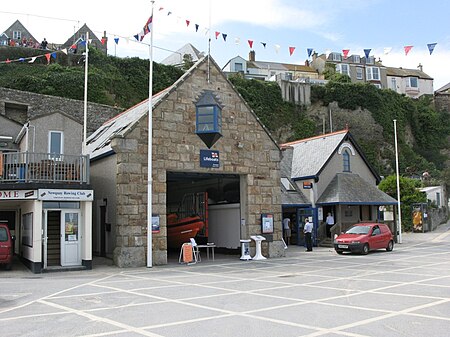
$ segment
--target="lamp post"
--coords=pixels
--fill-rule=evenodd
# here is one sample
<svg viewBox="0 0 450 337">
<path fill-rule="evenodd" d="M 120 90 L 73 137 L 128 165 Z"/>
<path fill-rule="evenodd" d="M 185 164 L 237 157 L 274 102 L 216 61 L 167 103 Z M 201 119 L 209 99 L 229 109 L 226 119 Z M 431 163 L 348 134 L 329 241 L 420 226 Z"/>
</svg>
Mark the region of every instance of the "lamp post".
<svg viewBox="0 0 450 337">
<path fill-rule="evenodd" d="M 400 191 L 399 170 L 398 152 L 397 137 L 397 131 L 396 122 L 397 122 L 394 118 L 393 123 L 394 121 L 394 135 L 395 145 L 396 165 L 396 171 L 397 191 L 397 197 L 398 217 L 398 243 L 402 244 L 402 233 L 401 212 Z"/>
</svg>

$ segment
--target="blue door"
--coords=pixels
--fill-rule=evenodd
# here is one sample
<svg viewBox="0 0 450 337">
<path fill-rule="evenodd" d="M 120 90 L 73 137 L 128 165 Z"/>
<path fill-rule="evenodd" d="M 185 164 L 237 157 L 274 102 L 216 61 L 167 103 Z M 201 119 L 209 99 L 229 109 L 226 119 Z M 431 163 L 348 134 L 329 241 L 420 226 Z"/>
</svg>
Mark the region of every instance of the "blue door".
<svg viewBox="0 0 450 337">
<path fill-rule="evenodd" d="M 303 229 L 305 222 L 306 218 L 310 218 L 310 221 L 312 218 L 312 223 L 314 224 L 313 235 L 313 243 L 315 246 L 315 238 L 317 237 L 316 233 L 317 229 L 316 222 L 316 218 L 317 218 L 315 209 L 311 208 L 298 208 L 297 211 L 297 224 L 296 222 L 297 230 L 297 244 L 300 246 L 305 246 L 305 239 L 303 231 Z"/>
</svg>

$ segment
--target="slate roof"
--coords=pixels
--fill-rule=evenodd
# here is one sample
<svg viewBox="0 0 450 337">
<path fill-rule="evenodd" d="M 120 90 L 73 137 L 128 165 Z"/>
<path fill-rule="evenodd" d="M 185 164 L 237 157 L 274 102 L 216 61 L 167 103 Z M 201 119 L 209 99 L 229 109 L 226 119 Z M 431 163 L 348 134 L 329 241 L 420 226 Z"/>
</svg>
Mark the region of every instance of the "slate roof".
<svg viewBox="0 0 450 337">
<path fill-rule="evenodd" d="M 400 68 L 386 67 L 386 72 L 387 76 L 406 77 L 417 77 L 422 79 L 433 80 L 433 78 L 428 75 L 424 72 L 417 69 L 410 69 Z"/>
<path fill-rule="evenodd" d="M 436 93 L 449 93 L 450 91 L 450 82 L 448 83 L 442 87 L 437 90 L 436 89 Z"/>
<path fill-rule="evenodd" d="M 291 177 L 292 157 L 293 153 L 292 149 L 285 149 L 282 153 L 282 160 L 280 166 L 280 174 L 282 178 L 287 178 L 295 188 L 297 191 L 287 191 L 283 184 L 281 184 L 282 194 L 281 193 L 282 201 L 282 205 L 311 205 L 310 201 L 299 191 L 295 183 L 294 184 L 290 178 Z"/>
<path fill-rule="evenodd" d="M 367 204 L 376 205 L 393 205 L 397 204 L 397 200 L 396 200 L 366 181 L 357 174 L 347 173 L 337 173 L 315 204 L 336 204 L 369 205 Z"/>
<path fill-rule="evenodd" d="M 305 139 L 283 144 L 282 143 L 281 148 L 292 147 L 293 149 L 292 165 L 290 179 L 300 178 L 313 177 L 319 174 L 322 169 L 331 156 L 344 139 L 348 133 L 348 129 L 336 132 Z"/>
<path fill-rule="evenodd" d="M 317 71 L 313 68 L 309 66 L 292 64 L 280 63 L 275 62 L 257 61 L 247 61 L 247 69 L 252 68 L 266 69 L 274 70 L 291 71 L 306 72 L 317 73 Z"/>
</svg>

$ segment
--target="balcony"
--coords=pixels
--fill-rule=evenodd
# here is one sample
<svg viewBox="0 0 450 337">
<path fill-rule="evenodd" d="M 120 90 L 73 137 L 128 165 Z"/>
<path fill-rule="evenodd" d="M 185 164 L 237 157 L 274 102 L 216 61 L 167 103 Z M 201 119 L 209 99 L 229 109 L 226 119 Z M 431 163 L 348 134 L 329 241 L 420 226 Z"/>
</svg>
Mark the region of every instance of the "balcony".
<svg viewBox="0 0 450 337">
<path fill-rule="evenodd" d="M 89 160 L 88 156 L 81 156 L 44 153 L 14 152 L 6 153 L 0 153 L 0 184 L 19 183 L 70 183 L 89 184 Z"/>
</svg>

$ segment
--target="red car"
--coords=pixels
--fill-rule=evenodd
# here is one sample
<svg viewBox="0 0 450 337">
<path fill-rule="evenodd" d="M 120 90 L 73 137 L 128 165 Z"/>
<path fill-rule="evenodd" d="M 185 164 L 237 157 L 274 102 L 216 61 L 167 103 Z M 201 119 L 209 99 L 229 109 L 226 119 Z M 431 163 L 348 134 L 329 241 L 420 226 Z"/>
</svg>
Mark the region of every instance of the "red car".
<svg viewBox="0 0 450 337">
<path fill-rule="evenodd" d="M 357 223 L 344 233 L 336 237 L 334 241 L 334 247 L 337 253 L 341 255 L 344 251 L 357 252 L 367 255 L 371 250 L 386 249 L 386 251 L 392 251 L 394 245 L 393 236 L 388 226 L 384 224 L 376 223 Z"/>
<path fill-rule="evenodd" d="M 10 233 L 8 226 L 6 224 L 0 223 L 0 264 L 3 264 L 7 270 L 11 269 L 12 264 L 13 252 L 13 238 Z"/>
</svg>

